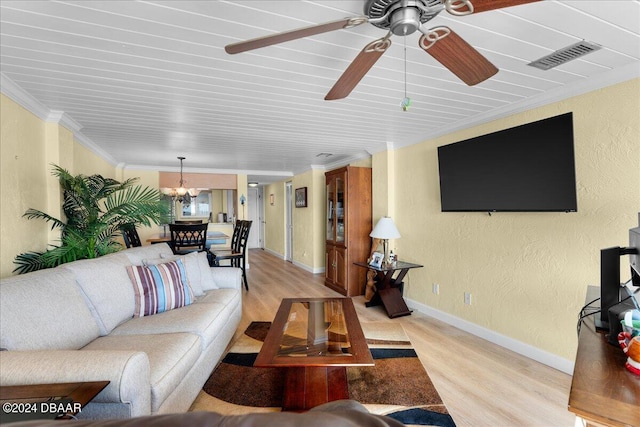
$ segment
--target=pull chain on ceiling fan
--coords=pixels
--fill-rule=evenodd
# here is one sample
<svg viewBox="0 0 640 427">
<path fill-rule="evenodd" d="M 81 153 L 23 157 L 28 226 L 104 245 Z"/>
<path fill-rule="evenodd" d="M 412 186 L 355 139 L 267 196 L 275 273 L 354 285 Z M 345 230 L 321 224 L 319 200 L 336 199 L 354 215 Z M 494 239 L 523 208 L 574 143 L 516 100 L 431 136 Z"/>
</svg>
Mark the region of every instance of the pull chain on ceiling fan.
<svg viewBox="0 0 640 427">
<path fill-rule="evenodd" d="M 404 93 L 404 97 L 401 103 L 401 107 L 403 111 L 407 112 L 411 104 L 411 99 L 407 95 L 407 57 L 406 38 L 406 34 L 403 39 L 404 41 Z"/>
<path fill-rule="evenodd" d="M 226 46 L 225 51 L 230 54 L 234 54 L 341 29 L 351 28 L 366 23 L 388 30 L 387 35 L 368 44 L 351 63 L 325 97 L 325 101 L 346 98 L 382 55 L 391 45 L 391 35 L 405 36 L 405 100 L 406 96 L 406 37 L 417 31 L 422 33 L 418 43 L 421 48 L 468 85 L 472 86 L 488 79 L 497 73 L 498 69 L 473 47 L 448 27 L 441 26 L 429 29 L 425 27 L 426 23 L 435 18 L 443 9 L 455 16 L 467 15 L 534 2 L 542 0 L 368 0 L 365 5 L 363 16 L 342 19 L 322 24 L 284 32 L 232 44 Z"/>
</svg>

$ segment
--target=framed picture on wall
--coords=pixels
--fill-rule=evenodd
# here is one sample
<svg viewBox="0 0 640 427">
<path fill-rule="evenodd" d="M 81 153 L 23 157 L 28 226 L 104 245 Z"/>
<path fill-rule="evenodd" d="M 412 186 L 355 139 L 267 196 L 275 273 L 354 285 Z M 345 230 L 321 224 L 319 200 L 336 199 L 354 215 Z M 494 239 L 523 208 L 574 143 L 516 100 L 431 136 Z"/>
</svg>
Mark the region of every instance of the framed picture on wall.
<svg viewBox="0 0 640 427">
<path fill-rule="evenodd" d="M 307 207 L 307 187 L 303 187 L 295 189 L 295 206 L 298 208 L 303 207 Z"/>
</svg>

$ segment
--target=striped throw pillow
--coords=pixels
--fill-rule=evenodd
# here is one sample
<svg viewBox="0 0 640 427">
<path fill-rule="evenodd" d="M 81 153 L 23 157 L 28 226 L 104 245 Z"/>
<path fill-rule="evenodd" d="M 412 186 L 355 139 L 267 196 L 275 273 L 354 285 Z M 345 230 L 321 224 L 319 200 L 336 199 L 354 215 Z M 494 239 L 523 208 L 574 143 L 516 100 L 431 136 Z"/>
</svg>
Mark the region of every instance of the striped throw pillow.
<svg viewBox="0 0 640 427">
<path fill-rule="evenodd" d="M 127 266 L 127 271 L 133 284 L 135 296 L 135 306 L 134 317 L 142 317 L 160 313 L 191 304 L 195 298 L 188 283 L 184 266 L 181 259 L 170 262 L 145 266 Z"/>
</svg>

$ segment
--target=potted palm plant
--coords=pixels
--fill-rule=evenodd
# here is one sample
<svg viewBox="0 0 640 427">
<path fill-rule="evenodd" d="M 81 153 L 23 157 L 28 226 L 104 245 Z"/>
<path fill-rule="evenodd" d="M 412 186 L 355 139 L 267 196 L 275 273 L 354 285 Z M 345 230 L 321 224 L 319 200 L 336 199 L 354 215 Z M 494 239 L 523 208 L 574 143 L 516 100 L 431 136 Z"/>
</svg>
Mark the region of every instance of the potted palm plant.
<svg viewBox="0 0 640 427">
<path fill-rule="evenodd" d="M 121 182 L 98 175 L 85 176 L 81 175 L 74 176 L 59 166 L 53 165 L 52 175 L 58 177 L 63 193 L 63 202 L 62 209 L 66 220 L 58 219 L 44 212 L 29 208 L 23 216 L 29 219 L 40 219 L 50 223 L 52 230 L 57 228 L 61 230 L 60 245 L 55 245 L 42 252 L 28 252 L 17 255 L 14 262 L 17 266 L 13 271 L 21 274 L 42 269 L 55 267 L 61 264 L 81 259 L 94 258 L 121 250 L 122 246 L 116 239 L 125 224 L 145 225 L 158 224 L 167 216 L 166 205 L 161 202 L 161 194 L 158 190 L 148 187 L 133 186 L 139 178 L 131 178 Z"/>
</svg>

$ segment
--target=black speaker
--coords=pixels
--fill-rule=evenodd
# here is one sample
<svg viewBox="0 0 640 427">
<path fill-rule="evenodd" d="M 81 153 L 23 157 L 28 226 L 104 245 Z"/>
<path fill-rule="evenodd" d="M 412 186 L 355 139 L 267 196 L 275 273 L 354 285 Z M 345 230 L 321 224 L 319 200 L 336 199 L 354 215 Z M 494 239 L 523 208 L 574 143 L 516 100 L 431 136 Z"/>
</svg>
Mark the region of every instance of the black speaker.
<svg viewBox="0 0 640 427">
<path fill-rule="evenodd" d="M 609 318 L 608 309 L 620 301 L 620 259 L 621 247 L 612 247 L 601 250 L 601 272 L 600 276 L 601 300 L 600 324 L 597 324 L 598 328 L 604 329 L 608 329 Z"/>
</svg>

